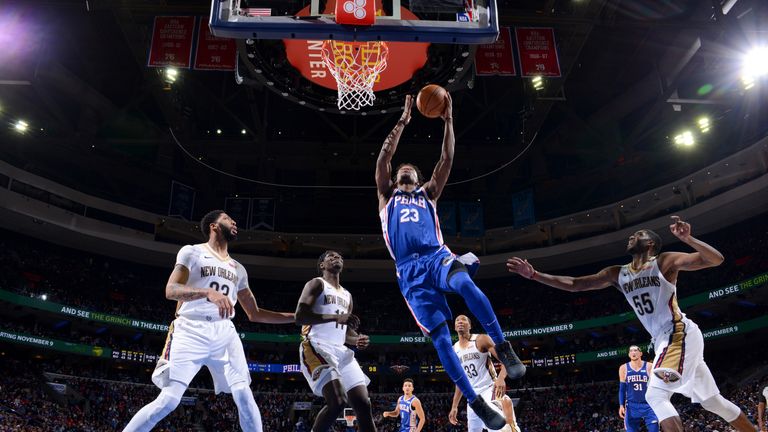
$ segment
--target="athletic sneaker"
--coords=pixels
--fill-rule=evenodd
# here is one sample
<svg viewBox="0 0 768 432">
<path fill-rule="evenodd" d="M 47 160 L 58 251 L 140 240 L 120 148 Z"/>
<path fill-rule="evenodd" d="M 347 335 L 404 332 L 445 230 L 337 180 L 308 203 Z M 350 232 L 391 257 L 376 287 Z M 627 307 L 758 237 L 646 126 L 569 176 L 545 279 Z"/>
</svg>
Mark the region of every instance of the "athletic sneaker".
<svg viewBox="0 0 768 432">
<path fill-rule="evenodd" d="M 496 430 L 500 430 L 506 426 L 506 422 L 505 418 L 492 408 L 483 400 L 482 396 L 478 395 L 476 399 L 471 403 L 469 404 L 474 412 L 483 422 L 489 429 Z"/>
<path fill-rule="evenodd" d="M 509 341 L 506 341 L 495 345 L 495 349 L 500 361 L 504 364 L 509 378 L 512 379 L 518 379 L 524 376 L 526 372 L 526 368 L 514 351 Z"/>
</svg>

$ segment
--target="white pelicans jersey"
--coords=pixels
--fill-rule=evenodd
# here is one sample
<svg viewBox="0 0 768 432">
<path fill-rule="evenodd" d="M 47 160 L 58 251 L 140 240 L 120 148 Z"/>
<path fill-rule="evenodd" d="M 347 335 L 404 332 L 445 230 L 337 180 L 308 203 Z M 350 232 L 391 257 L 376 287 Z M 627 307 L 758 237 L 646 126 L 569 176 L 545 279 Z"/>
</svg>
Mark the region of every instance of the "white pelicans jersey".
<svg viewBox="0 0 768 432">
<path fill-rule="evenodd" d="M 637 271 L 633 271 L 629 264 L 621 267 L 618 282 L 618 288 L 624 295 L 645 328 L 654 338 L 671 331 L 675 323 L 681 322 L 685 317 L 678 305 L 676 293 L 676 286 L 665 279 L 659 268 L 657 259 L 653 258 Z"/>
<path fill-rule="evenodd" d="M 454 345 L 454 349 L 468 378 L 473 389 L 479 391 L 493 385 L 494 380 L 497 376 L 491 357 L 490 353 L 486 352 L 484 353 L 479 351 L 476 345 L 477 334 L 472 334 L 468 345 L 462 349 L 458 340 Z"/>
<path fill-rule="evenodd" d="M 238 262 L 230 257 L 223 259 L 216 254 L 208 245 L 208 243 L 184 246 L 177 255 L 176 264 L 185 266 L 189 271 L 189 278 L 186 285 L 197 288 L 207 288 L 216 290 L 229 298 L 233 306 L 237 303 L 237 292 L 248 287 L 248 277 L 245 268 Z M 218 307 L 213 303 L 204 298 L 199 300 L 184 301 L 177 312 L 177 316 L 198 320 L 215 321 L 221 319 Z M 234 310 L 232 315 L 226 319 L 230 319 L 234 317 Z"/>
<path fill-rule="evenodd" d="M 323 285 L 323 290 L 312 306 L 312 311 L 317 314 L 345 314 L 349 313 L 351 300 L 351 295 L 347 290 L 340 286 L 336 288 L 318 276 Z M 326 323 L 307 325 L 302 327 L 302 335 L 312 341 L 327 343 L 333 345 L 344 345 L 346 338 L 347 325 L 334 322 L 326 322 Z"/>
</svg>

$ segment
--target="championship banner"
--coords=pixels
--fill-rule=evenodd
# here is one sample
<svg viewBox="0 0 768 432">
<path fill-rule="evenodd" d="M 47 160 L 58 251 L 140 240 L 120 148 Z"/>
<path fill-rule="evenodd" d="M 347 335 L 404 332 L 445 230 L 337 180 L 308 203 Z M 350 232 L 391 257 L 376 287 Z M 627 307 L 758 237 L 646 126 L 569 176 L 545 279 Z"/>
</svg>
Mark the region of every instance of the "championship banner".
<svg viewBox="0 0 768 432">
<path fill-rule="evenodd" d="M 194 188 L 190 187 L 178 182 L 172 180 L 171 190 L 169 204 L 168 216 L 181 218 L 185 220 L 192 220 L 196 192 Z"/>
<path fill-rule="evenodd" d="M 231 39 L 216 37 L 211 33 L 207 17 L 202 17 L 200 21 L 195 54 L 194 69 L 199 70 L 212 70 L 231 71 L 235 70 L 237 58 L 236 45 L 235 40 Z"/>
<path fill-rule="evenodd" d="M 535 217 L 534 210 L 533 189 L 528 189 L 516 193 L 512 195 L 513 223 L 514 228 L 516 229 L 531 225 L 536 222 Z"/>
<path fill-rule="evenodd" d="M 478 46 L 475 57 L 475 63 L 476 75 L 481 76 L 497 75 L 498 76 L 517 76 L 513 53 L 510 29 L 507 27 L 501 27 L 499 37 L 496 42 L 489 44 L 485 44 Z"/>
<path fill-rule="evenodd" d="M 225 199 L 224 210 L 233 220 L 239 224 L 246 225 L 249 218 L 251 200 L 247 198 L 235 198 L 229 197 Z"/>
<path fill-rule="evenodd" d="M 526 77 L 540 76 L 547 77 L 561 77 L 561 72 L 553 28 L 516 28 L 516 38 L 521 67 L 521 76 Z"/>
<path fill-rule="evenodd" d="M 484 233 L 483 210 L 482 204 L 477 202 L 463 202 L 459 204 L 460 228 L 462 236 L 471 237 L 481 237 Z"/>
<path fill-rule="evenodd" d="M 438 219 L 440 224 L 441 231 L 444 236 L 455 236 L 457 233 L 457 216 L 456 203 L 451 201 L 446 201 L 444 202 L 440 201 L 437 206 Z"/>
<path fill-rule="evenodd" d="M 196 18 L 191 16 L 160 16 L 155 18 L 148 62 L 148 67 L 163 67 L 170 66 L 184 68 L 189 68 L 191 63 L 192 45 Z"/>
<path fill-rule="evenodd" d="M 272 198 L 255 198 L 251 200 L 251 219 L 248 228 L 252 230 L 265 230 L 274 231 L 275 225 L 275 200 Z"/>
</svg>

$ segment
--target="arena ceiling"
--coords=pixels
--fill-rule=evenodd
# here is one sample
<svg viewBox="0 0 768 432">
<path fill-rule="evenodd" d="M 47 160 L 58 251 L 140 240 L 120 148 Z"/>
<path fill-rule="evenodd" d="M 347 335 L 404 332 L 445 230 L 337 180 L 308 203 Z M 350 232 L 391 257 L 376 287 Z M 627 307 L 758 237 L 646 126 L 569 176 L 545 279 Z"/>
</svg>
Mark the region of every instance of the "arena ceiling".
<svg viewBox="0 0 768 432">
<path fill-rule="evenodd" d="M 261 86 L 238 85 L 230 72 L 183 71 L 171 88 L 164 83 L 161 70 L 146 67 L 153 18 L 158 15 L 207 15 L 207 1 L 69 0 L 30 2 L 10 0 L 0 10 L 0 42 L 11 49 L 0 55 L 0 115 L 6 126 L 0 132 L 0 157 L 22 168 L 92 194 L 160 213 L 166 212 L 171 179 L 197 188 L 196 215 L 223 204 L 225 196 L 276 197 L 278 230 L 302 232 L 376 232 L 377 226 L 373 185 L 374 159 L 385 136 L 399 116 L 397 112 L 363 117 L 324 113 L 300 106 Z M 762 0 L 711 1 L 565 0 L 501 1 L 502 26 L 549 26 L 556 32 L 563 78 L 547 79 L 543 91 L 535 91 L 528 80 L 517 77 L 469 77 L 467 87 L 454 93 L 457 152 L 451 181 L 475 180 L 447 187 L 444 200 L 483 202 L 487 227 L 512 225 L 511 194 L 531 187 L 534 191 L 538 220 L 607 204 L 681 177 L 742 148 L 766 132 L 765 86 L 746 90 L 740 79 L 741 58 L 752 46 L 767 43 L 768 4 Z M 428 173 L 439 155 L 441 123 L 416 117 L 404 134 L 396 160 L 415 162 Z M 689 128 L 698 136 L 693 148 L 675 146 L 674 136 Z M 711 130 L 699 134 L 696 121 L 704 115 L 711 120 Z M 14 130 L 15 122 L 23 118 L 31 126 L 25 135 Z M 255 181 L 295 186 L 355 186 L 330 189 L 264 185 Z"/>
</svg>

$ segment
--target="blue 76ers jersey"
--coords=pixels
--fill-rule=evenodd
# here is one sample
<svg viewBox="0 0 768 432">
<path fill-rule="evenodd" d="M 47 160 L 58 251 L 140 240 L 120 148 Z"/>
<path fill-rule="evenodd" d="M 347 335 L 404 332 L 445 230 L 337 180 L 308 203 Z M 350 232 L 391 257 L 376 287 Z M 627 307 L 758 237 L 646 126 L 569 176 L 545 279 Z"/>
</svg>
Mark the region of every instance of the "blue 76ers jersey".
<svg viewBox="0 0 768 432">
<path fill-rule="evenodd" d="M 422 186 L 410 193 L 395 189 L 387 204 L 380 213 L 383 235 L 389 251 L 394 260 L 399 263 L 413 254 L 425 255 L 434 252 L 444 245 L 436 211 L 435 202 L 430 199 Z"/>
<path fill-rule="evenodd" d="M 398 402 L 400 413 L 400 417 L 401 423 L 400 428 L 400 432 L 411 432 L 411 430 L 417 426 L 417 420 L 416 416 L 413 411 L 412 407 L 413 401 L 417 398 L 412 395 L 411 398 L 406 400 L 404 395 L 399 397 Z"/>
<path fill-rule="evenodd" d="M 647 372 L 647 366 L 646 362 L 643 362 L 641 369 L 638 371 L 633 370 L 629 361 L 626 365 L 627 371 L 626 378 L 627 386 L 628 386 L 626 399 L 628 402 L 639 403 L 647 403 L 645 396 L 649 378 Z"/>
</svg>

